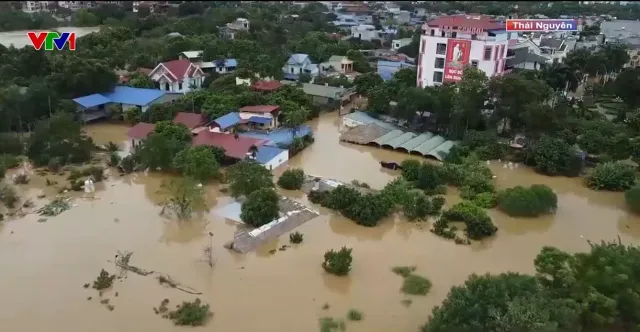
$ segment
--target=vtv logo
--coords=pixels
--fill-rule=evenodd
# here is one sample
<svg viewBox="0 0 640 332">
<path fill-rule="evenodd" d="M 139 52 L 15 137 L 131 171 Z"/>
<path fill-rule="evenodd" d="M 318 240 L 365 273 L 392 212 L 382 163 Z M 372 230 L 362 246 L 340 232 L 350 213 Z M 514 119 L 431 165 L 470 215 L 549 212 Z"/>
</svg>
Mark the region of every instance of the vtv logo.
<svg viewBox="0 0 640 332">
<path fill-rule="evenodd" d="M 27 34 L 30 41 L 33 47 L 37 50 L 41 50 L 43 46 L 45 51 L 53 51 L 54 49 L 61 50 L 67 45 L 69 50 L 74 51 L 76 50 L 76 36 L 75 32 L 66 32 L 60 33 L 53 31 L 48 32 L 28 32 Z"/>
</svg>

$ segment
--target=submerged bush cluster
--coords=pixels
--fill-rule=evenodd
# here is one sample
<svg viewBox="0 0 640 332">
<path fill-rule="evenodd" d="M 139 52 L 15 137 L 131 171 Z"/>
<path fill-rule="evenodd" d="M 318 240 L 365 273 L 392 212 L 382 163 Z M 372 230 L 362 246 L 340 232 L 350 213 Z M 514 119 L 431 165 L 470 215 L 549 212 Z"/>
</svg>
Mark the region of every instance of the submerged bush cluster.
<svg viewBox="0 0 640 332">
<path fill-rule="evenodd" d="M 322 265 L 326 272 L 339 276 L 347 275 L 350 271 L 353 258 L 351 254 L 353 249 L 345 247 L 342 247 L 339 251 L 331 250 L 327 251 L 324 255 L 324 261 Z"/>
<path fill-rule="evenodd" d="M 605 163 L 599 164 L 589 173 L 584 183 L 590 188 L 595 190 L 624 191 L 634 186 L 636 182 L 636 175 L 633 168 L 624 164 L 615 162 L 609 162 Z"/>
<path fill-rule="evenodd" d="M 303 184 L 305 177 L 305 172 L 301 169 L 286 169 L 283 173 L 278 179 L 277 183 L 281 188 L 289 190 L 297 190 L 301 188 Z"/>
<path fill-rule="evenodd" d="M 312 191 L 309 195 L 309 200 L 314 203 L 339 211 L 346 217 L 353 220 L 360 225 L 371 227 L 376 226 L 379 221 L 390 214 L 394 205 L 392 199 L 386 196 L 383 192 L 362 194 L 357 190 L 351 187 L 342 185 L 332 190 L 324 192 Z"/>
<path fill-rule="evenodd" d="M 466 226 L 465 233 L 469 239 L 477 240 L 494 235 L 498 229 L 493 223 L 491 219 L 483 209 L 468 201 L 464 201 L 457 204 L 442 213 L 440 220 L 434 224 L 434 233 L 438 233 L 438 230 L 445 230 L 450 222 L 463 222 Z"/>
<path fill-rule="evenodd" d="M 500 192 L 497 197 L 498 205 L 499 209 L 511 216 L 524 217 L 536 217 L 543 214 L 554 212 L 557 207 L 557 196 L 552 189 L 545 185 L 533 185 L 527 189 L 521 186 L 506 189 Z"/>
</svg>

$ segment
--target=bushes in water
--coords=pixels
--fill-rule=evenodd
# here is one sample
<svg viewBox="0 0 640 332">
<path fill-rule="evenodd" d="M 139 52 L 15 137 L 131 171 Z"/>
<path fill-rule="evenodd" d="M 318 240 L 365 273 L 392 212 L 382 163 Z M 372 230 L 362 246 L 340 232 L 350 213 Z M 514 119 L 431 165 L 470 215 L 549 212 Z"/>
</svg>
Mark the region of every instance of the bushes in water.
<svg viewBox="0 0 640 332">
<path fill-rule="evenodd" d="M 472 130 L 465 133 L 463 140 L 461 145 L 471 151 L 472 151 L 482 160 L 500 159 L 507 153 L 507 144 L 500 144 L 498 137 L 494 132 L 488 131 L 476 131 Z"/>
<path fill-rule="evenodd" d="M 402 170 L 401 175 L 408 181 L 417 181 L 418 177 L 419 171 L 421 165 L 420 161 L 407 159 L 408 160 L 404 160 L 401 164 Z"/>
<path fill-rule="evenodd" d="M 360 225 L 371 227 L 376 226 L 381 219 L 389 215 L 394 205 L 393 200 L 382 192 L 372 193 L 362 195 L 357 189 L 342 185 L 330 191 L 322 192 L 312 191 L 308 197 L 311 202 L 340 212 L 346 217 L 353 220 Z"/>
<path fill-rule="evenodd" d="M 435 197 L 431 200 L 423 193 L 418 191 L 414 191 L 407 194 L 405 200 L 402 205 L 402 210 L 405 217 L 410 221 L 421 219 L 425 220 L 428 215 L 438 215 L 444 203 L 444 197 L 440 196 Z"/>
<path fill-rule="evenodd" d="M 289 237 L 291 243 L 298 244 L 303 242 L 303 234 L 299 232 L 294 232 L 290 234 Z"/>
<path fill-rule="evenodd" d="M 496 190 L 492 180 L 493 174 L 487 166 L 481 163 L 476 157 L 471 156 L 464 159 L 461 164 L 454 164 L 446 163 L 439 167 L 440 176 L 447 184 L 460 187 L 461 193 L 461 197 L 465 199 L 472 200 L 479 194 L 484 193 L 494 193 Z"/>
<path fill-rule="evenodd" d="M 557 196 L 552 189 L 545 185 L 533 185 L 527 189 L 521 186 L 506 189 L 497 194 L 498 207 L 510 216 L 525 217 L 535 217 L 544 214 L 554 212 L 557 207 Z"/>
<path fill-rule="evenodd" d="M 281 188 L 289 190 L 297 190 L 301 188 L 303 184 L 305 177 L 305 172 L 301 169 L 286 169 L 283 173 L 278 179 L 277 183 Z"/>
<path fill-rule="evenodd" d="M 321 266 L 329 273 L 339 276 L 343 276 L 348 274 L 351 270 L 352 258 L 352 248 L 342 247 L 339 251 L 331 250 L 327 251 L 324 255 L 324 261 Z"/>
<path fill-rule="evenodd" d="M 630 189 L 625 192 L 625 200 L 627 205 L 632 211 L 636 213 L 640 213 L 640 185 L 638 185 Z"/>
<path fill-rule="evenodd" d="M 0 154 L 15 155 L 22 155 L 24 152 L 24 145 L 18 136 L 13 134 L 0 134 Z"/>
<path fill-rule="evenodd" d="M 17 167 L 20 165 L 21 159 L 20 157 L 14 155 L 4 154 L 5 155 L 0 155 L 0 167 L 2 167 L 5 169 L 9 169 Z"/>
<path fill-rule="evenodd" d="M 278 218 L 279 216 L 279 199 L 278 195 L 273 188 L 263 188 L 255 191 L 248 195 L 247 199 L 242 203 L 240 216 L 243 222 L 254 227 L 259 227 L 268 223 Z"/>
<path fill-rule="evenodd" d="M 485 192 L 477 195 L 472 199 L 472 202 L 476 205 L 483 208 L 489 209 L 494 208 L 497 204 L 496 194 L 494 193 Z"/>
<path fill-rule="evenodd" d="M 427 295 L 431 288 L 432 284 L 429 279 L 415 274 L 410 274 L 404 278 L 401 290 L 404 294 L 413 295 Z"/>
<path fill-rule="evenodd" d="M 585 184 L 590 188 L 596 190 L 623 191 L 634 186 L 636 181 L 636 177 L 634 169 L 630 166 L 615 162 L 608 162 L 606 163 L 598 164 L 589 174 L 585 180 Z"/>
<path fill-rule="evenodd" d="M 186 326 L 201 326 L 205 324 L 209 317 L 213 315 L 210 310 L 210 306 L 201 304 L 201 299 L 197 298 L 191 302 L 183 302 L 176 310 L 169 313 L 168 318 L 173 321 L 175 325 Z"/>
<path fill-rule="evenodd" d="M 15 188 L 9 185 L 3 185 L 5 186 L 0 186 L 0 201 L 8 208 L 14 208 L 16 203 L 18 202 L 20 198 L 19 197 L 16 192 Z"/>
<path fill-rule="evenodd" d="M 533 166 L 536 171 L 542 174 L 553 176 L 557 175 L 572 176 L 574 177 L 579 175 L 582 169 L 582 162 L 574 147 L 562 139 L 544 136 L 538 141 L 528 146 L 525 152 L 525 165 Z"/>
<path fill-rule="evenodd" d="M 30 136 L 28 140 L 26 153 L 37 166 L 47 165 L 52 158 L 60 158 L 61 164 L 76 163 L 81 163 L 90 160 L 92 151 L 94 147 L 93 141 L 82 132 L 81 124 L 73 120 L 69 114 L 58 113 L 50 118 L 39 122 Z"/>
<path fill-rule="evenodd" d="M 413 183 L 415 187 L 425 191 L 426 195 L 441 194 L 446 193 L 446 186 L 440 174 L 438 166 L 426 163 L 421 163 L 415 160 L 405 160 L 401 163 L 402 169 L 402 175 L 405 180 Z"/>
<path fill-rule="evenodd" d="M 442 213 L 441 220 L 445 221 L 464 222 L 466 226 L 466 235 L 471 239 L 477 240 L 494 235 L 498 229 L 493 223 L 491 219 L 483 209 L 468 201 L 464 201 L 457 204 Z"/>
</svg>

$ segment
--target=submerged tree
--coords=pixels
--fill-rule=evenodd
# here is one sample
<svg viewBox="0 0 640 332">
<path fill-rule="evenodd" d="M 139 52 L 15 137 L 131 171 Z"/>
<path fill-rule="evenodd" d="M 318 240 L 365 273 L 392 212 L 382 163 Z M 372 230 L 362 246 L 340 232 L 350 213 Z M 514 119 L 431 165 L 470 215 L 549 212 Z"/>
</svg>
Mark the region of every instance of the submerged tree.
<svg viewBox="0 0 640 332">
<path fill-rule="evenodd" d="M 173 211 L 180 220 L 187 220 L 191 218 L 192 212 L 206 207 L 203 188 L 194 179 L 186 177 L 183 177 L 178 179 L 166 180 L 161 184 L 160 192 L 165 198 L 162 204 L 162 213 L 168 208 Z"/>
<path fill-rule="evenodd" d="M 274 186 L 271 172 L 261 165 L 251 160 L 245 160 L 236 164 L 229 169 L 228 178 L 230 184 L 229 188 L 232 196 L 237 197 L 244 195 L 247 196 L 257 190 L 264 188 L 273 188 Z"/>
</svg>

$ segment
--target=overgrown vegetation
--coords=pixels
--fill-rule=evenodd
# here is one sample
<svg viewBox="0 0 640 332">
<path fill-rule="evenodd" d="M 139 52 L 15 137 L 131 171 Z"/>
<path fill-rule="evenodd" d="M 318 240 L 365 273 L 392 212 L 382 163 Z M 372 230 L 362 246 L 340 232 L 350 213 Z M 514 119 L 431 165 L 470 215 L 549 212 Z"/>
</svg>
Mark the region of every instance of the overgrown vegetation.
<svg viewBox="0 0 640 332">
<path fill-rule="evenodd" d="M 186 177 L 176 178 L 178 179 L 165 180 L 163 181 L 159 192 L 164 198 L 162 204 L 162 214 L 167 209 L 171 210 L 181 220 L 187 220 L 191 218 L 193 212 L 198 210 L 205 209 L 206 205 L 204 197 L 204 191 L 202 187 L 198 185 L 194 179 Z"/>
<path fill-rule="evenodd" d="M 498 229 L 493 223 L 491 219 L 483 209 L 468 201 L 464 201 L 453 206 L 449 209 L 444 211 L 439 219 L 434 223 L 432 231 L 435 234 L 447 238 L 454 239 L 458 243 L 468 243 L 468 240 L 464 240 L 458 237 L 455 233 L 457 229 L 451 222 L 463 222 L 465 225 L 465 232 L 468 239 L 479 240 L 494 235 Z"/>
<path fill-rule="evenodd" d="M 303 234 L 299 232 L 294 232 L 289 235 L 290 242 L 294 244 L 298 244 L 303 242 Z"/>
<path fill-rule="evenodd" d="M 116 276 L 115 274 L 111 275 L 105 270 L 103 268 L 100 273 L 94 282 L 92 287 L 97 290 L 101 291 L 110 288 L 113 284 L 113 282 Z"/>
<path fill-rule="evenodd" d="M 321 266 L 329 273 L 339 276 L 343 276 L 348 274 L 351 270 L 352 258 L 352 254 L 351 256 L 352 248 L 342 247 L 340 250 L 336 251 L 332 249 L 326 252 L 324 256 L 324 261 Z"/>
<path fill-rule="evenodd" d="M 254 227 L 259 227 L 268 223 L 278 218 L 279 216 L 279 197 L 273 188 L 261 188 L 249 194 L 245 201 L 242 204 L 240 217 L 245 223 Z"/>
<path fill-rule="evenodd" d="M 533 185 L 528 188 L 517 186 L 513 188 L 509 188 L 500 192 L 497 197 L 498 207 L 510 216 L 527 217 L 536 217 L 540 215 L 554 212 L 557 207 L 557 196 L 552 189 L 545 185 Z"/>
<path fill-rule="evenodd" d="M 636 185 L 636 186 L 630 189 L 625 192 L 625 199 L 626 203 L 630 210 L 631 210 L 636 213 L 640 213 L 640 185 Z"/>
<path fill-rule="evenodd" d="M 590 188 L 595 190 L 624 191 L 634 186 L 636 182 L 636 172 L 632 167 L 619 163 L 608 162 L 608 163 L 599 164 L 590 172 L 585 180 L 586 185 Z"/>
<path fill-rule="evenodd" d="M 210 306 L 207 304 L 203 304 L 199 298 L 189 302 L 186 301 L 179 305 L 177 309 L 168 313 L 168 318 L 173 321 L 176 325 L 185 326 L 201 326 L 205 325 L 207 321 L 213 314 L 210 310 Z"/>
<path fill-rule="evenodd" d="M 305 172 L 301 169 L 286 169 L 283 173 L 278 179 L 277 183 L 281 188 L 289 190 L 297 190 L 301 188 L 303 184 L 305 177 Z"/>
<path fill-rule="evenodd" d="M 364 317 L 363 313 L 355 309 L 350 309 L 347 313 L 347 319 L 351 321 L 361 321 Z"/>
</svg>

